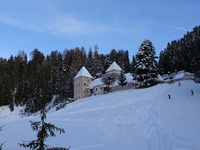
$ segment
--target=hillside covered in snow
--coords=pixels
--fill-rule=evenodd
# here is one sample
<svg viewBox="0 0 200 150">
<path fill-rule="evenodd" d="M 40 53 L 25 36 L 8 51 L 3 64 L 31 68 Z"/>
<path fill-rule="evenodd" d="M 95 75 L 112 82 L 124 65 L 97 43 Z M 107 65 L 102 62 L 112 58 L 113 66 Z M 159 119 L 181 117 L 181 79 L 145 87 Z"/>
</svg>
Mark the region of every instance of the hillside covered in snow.
<svg viewBox="0 0 200 150">
<path fill-rule="evenodd" d="M 192 81 L 183 81 L 180 88 L 177 83 L 157 85 L 153 87 L 144 89 L 134 89 L 121 91 L 108 94 L 91 97 L 79 100 L 69 104 L 65 108 L 58 111 L 50 110 L 47 114 L 47 122 L 54 124 L 58 127 L 65 129 L 66 133 L 61 135 L 58 132 L 56 137 L 47 139 L 46 143 L 52 146 L 69 147 L 70 145 L 70 150 L 200 150 L 200 84 L 196 84 Z M 22 150 L 24 149 L 17 144 L 23 141 L 30 141 L 36 139 L 36 132 L 32 131 L 29 120 L 35 121 L 39 121 L 40 119 L 39 115 L 29 116 L 21 116 L 19 109 L 15 109 L 15 111 L 10 113 L 7 107 L 0 107 L 0 126 L 4 126 L 0 134 L 0 143 L 7 141 L 3 146 L 3 150 Z M 168 94 L 171 94 L 171 100 L 168 99 Z M 191 95 L 191 90 L 194 90 L 194 95 Z"/>
</svg>

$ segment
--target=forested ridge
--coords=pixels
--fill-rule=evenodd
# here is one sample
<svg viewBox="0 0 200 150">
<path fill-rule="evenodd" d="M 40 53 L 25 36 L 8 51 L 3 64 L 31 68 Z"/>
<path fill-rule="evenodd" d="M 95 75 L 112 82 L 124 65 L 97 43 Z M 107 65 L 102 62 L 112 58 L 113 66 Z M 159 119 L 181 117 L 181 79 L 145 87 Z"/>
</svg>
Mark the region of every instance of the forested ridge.
<svg viewBox="0 0 200 150">
<path fill-rule="evenodd" d="M 197 27 L 194 27 L 192 32 L 187 32 L 182 39 L 175 40 L 170 43 L 168 43 L 167 48 L 160 52 L 159 61 L 159 72 L 162 74 L 166 74 L 170 72 L 174 72 L 184 70 L 190 72 L 195 73 L 199 72 L 200 68 L 200 26 L 195 26 Z"/>
<path fill-rule="evenodd" d="M 24 106 L 26 107 L 25 111 L 30 112 L 35 112 L 44 108 L 46 104 L 50 102 L 54 96 L 56 97 L 55 104 L 73 97 L 73 79 L 79 70 L 84 64 L 93 77 L 100 77 L 105 71 L 112 62 L 115 61 L 126 71 L 124 72 L 130 72 L 130 68 L 129 55 L 128 51 L 121 50 L 117 51 L 113 49 L 109 54 L 104 55 L 98 53 L 98 47 L 96 44 L 94 47 L 94 53 L 91 47 L 86 55 L 86 51 L 84 47 L 66 50 L 62 53 L 55 51 L 45 57 L 43 53 L 36 49 L 31 52 L 31 59 L 27 61 L 27 56 L 24 51 L 20 51 L 16 56 L 11 56 L 8 60 L 6 59 L 0 58 L 0 106 L 5 105 L 9 105 L 11 110 L 15 109 L 14 108 L 14 104 L 17 106 Z"/>
<path fill-rule="evenodd" d="M 137 57 L 133 56 L 131 62 L 129 59 L 129 54 L 128 50 L 117 50 L 113 49 L 109 54 L 99 54 L 97 44 L 93 47 L 86 51 L 84 47 L 79 48 L 79 47 L 62 52 L 56 51 L 52 51 L 49 55 L 45 56 L 42 52 L 36 49 L 31 52 L 31 58 L 29 61 L 24 51 L 20 51 L 16 56 L 12 56 L 8 59 L 0 58 L 0 106 L 5 105 L 9 105 L 11 110 L 14 110 L 14 105 L 19 106 L 25 106 L 25 112 L 35 112 L 45 107 L 45 105 L 51 101 L 53 97 L 56 97 L 55 104 L 66 100 L 69 98 L 73 98 L 73 79 L 79 70 L 83 65 L 86 67 L 93 77 L 101 77 L 114 60 L 123 69 L 125 73 L 130 72 L 134 75 L 137 71 L 137 67 L 141 67 L 137 63 L 141 62 L 136 54 Z M 183 38 L 168 43 L 167 48 L 160 52 L 159 60 L 158 63 L 154 62 L 154 73 L 160 73 L 161 75 L 182 70 L 188 71 L 195 74 L 197 78 L 199 77 L 200 67 L 200 26 L 196 26 L 192 31 L 185 34 Z M 151 58 L 155 60 L 155 57 Z"/>
</svg>

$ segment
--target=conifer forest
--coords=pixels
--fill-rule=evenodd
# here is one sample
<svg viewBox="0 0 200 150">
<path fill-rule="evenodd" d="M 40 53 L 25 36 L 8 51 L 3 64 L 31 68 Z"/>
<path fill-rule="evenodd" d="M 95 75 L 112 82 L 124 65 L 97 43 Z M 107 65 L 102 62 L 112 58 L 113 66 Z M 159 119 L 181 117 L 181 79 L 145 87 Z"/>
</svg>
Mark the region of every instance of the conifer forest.
<svg viewBox="0 0 200 150">
<path fill-rule="evenodd" d="M 117 50 L 113 49 L 107 54 L 100 54 L 98 51 L 98 44 L 88 50 L 83 47 L 79 48 L 79 47 L 69 50 L 67 49 L 62 52 L 56 51 L 52 51 L 49 55 L 45 56 L 42 52 L 37 49 L 33 50 L 30 55 L 30 59 L 27 58 L 27 54 L 23 51 L 19 51 L 16 56 L 12 56 L 8 59 L 0 58 L 0 106 L 9 105 L 11 112 L 14 108 L 14 106 L 25 106 L 25 111 L 29 113 L 33 113 L 42 109 L 55 97 L 54 105 L 73 97 L 73 79 L 81 67 L 85 66 L 94 78 L 101 77 L 105 72 L 105 71 L 111 64 L 114 61 L 123 69 L 125 73 L 130 72 L 137 78 L 142 73 L 151 73 L 154 78 L 156 73 L 162 75 L 178 71 L 184 70 L 195 74 L 196 81 L 199 82 L 200 72 L 200 26 L 195 26 L 191 32 L 187 32 L 182 38 L 169 42 L 166 48 L 156 55 L 155 54 L 155 50 L 153 46 L 153 41 L 150 43 L 152 51 L 151 54 L 150 62 L 144 62 L 140 59 L 146 54 L 140 50 L 145 50 L 143 43 L 149 44 L 146 40 L 142 43 L 135 56 L 129 56 L 128 50 Z M 141 63 L 149 64 L 144 72 L 141 70 Z M 157 83 L 150 78 L 151 85 L 155 85 Z M 132 57 L 132 61 L 128 59 Z M 158 59 L 155 58 L 158 55 Z M 139 78 L 140 82 L 141 78 Z"/>
</svg>

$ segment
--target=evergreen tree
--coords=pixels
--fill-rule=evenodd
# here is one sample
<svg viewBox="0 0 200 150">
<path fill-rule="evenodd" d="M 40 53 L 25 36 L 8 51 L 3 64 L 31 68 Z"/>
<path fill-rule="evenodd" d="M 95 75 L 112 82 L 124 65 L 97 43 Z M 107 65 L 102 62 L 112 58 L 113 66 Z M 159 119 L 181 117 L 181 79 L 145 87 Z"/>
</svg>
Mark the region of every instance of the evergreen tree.
<svg viewBox="0 0 200 150">
<path fill-rule="evenodd" d="M 25 88 L 25 84 L 27 80 L 26 72 L 24 72 L 28 69 L 26 69 L 27 65 L 27 57 L 24 51 L 19 51 L 17 56 L 14 58 L 16 59 L 18 63 L 15 64 L 17 65 L 15 65 L 17 69 L 15 69 L 15 74 L 19 76 L 17 76 L 18 80 L 17 78 L 16 92 L 14 97 L 15 99 L 15 103 L 17 106 L 20 105 L 22 106 L 24 102 L 22 100 L 24 96 L 23 95 L 23 91 L 24 93 L 26 86 Z"/>
<path fill-rule="evenodd" d="M 125 63 L 125 56 L 124 58 L 125 54 L 124 50 L 118 50 L 117 55 L 117 60 L 116 58 L 117 62 L 116 62 L 122 69 L 123 70 L 125 71 L 126 70 L 125 66 L 126 68 Z"/>
<path fill-rule="evenodd" d="M 129 53 L 127 49 L 124 54 L 124 67 L 125 65 L 124 69 L 125 68 L 124 72 L 126 73 L 130 72 L 130 65 L 131 67 L 129 59 Z"/>
<path fill-rule="evenodd" d="M 2 143 L 0 143 L 0 150 L 2 150 L 2 146 L 7 142 L 5 141 Z M 3 125 L 1 128 L 0 126 L 0 131 L 2 131 Z"/>
<path fill-rule="evenodd" d="M 43 80 L 43 66 L 42 66 L 45 59 L 44 55 L 39 51 L 36 48 L 35 50 L 31 52 L 32 58 L 31 62 L 30 60 L 29 62 L 27 68 L 28 66 L 28 79 L 26 84 L 27 86 L 26 90 L 24 94 L 24 99 L 26 107 L 25 110 L 28 112 L 35 112 L 44 108 L 45 104 L 43 94 L 43 87 L 46 83 L 47 82 Z"/>
<path fill-rule="evenodd" d="M 100 54 L 100 57 L 99 57 L 101 64 L 102 73 L 101 77 L 104 73 L 105 75 L 105 72 L 106 68 L 105 70 L 106 62 L 106 56 L 104 54 Z"/>
<path fill-rule="evenodd" d="M 42 120 L 37 122 L 29 121 L 31 122 L 31 126 L 33 130 L 34 131 L 38 131 L 37 135 L 37 139 L 32 141 L 28 143 L 23 142 L 23 144 L 18 144 L 22 147 L 26 148 L 30 148 L 32 150 L 64 150 L 69 150 L 69 148 L 62 148 L 56 147 L 52 148 L 48 148 L 46 144 L 45 143 L 46 139 L 51 136 L 51 137 L 55 137 L 56 136 L 54 132 L 54 131 L 62 133 L 66 133 L 65 132 L 63 128 L 59 128 L 52 124 L 48 123 L 45 122 L 46 116 L 46 110 L 41 110 L 41 115 L 40 113 L 41 119 Z"/>
<path fill-rule="evenodd" d="M 66 54 L 64 56 L 64 64 L 66 71 L 64 72 L 66 75 L 65 77 L 66 81 L 65 88 L 66 86 L 66 91 L 68 96 L 66 97 L 73 97 L 73 91 L 74 93 L 73 86 L 74 88 L 73 83 L 73 79 L 76 73 L 72 67 L 70 66 L 72 66 L 72 62 L 73 60 L 74 54 L 73 50 L 67 50 Z"/>
<path fill-rule="evenodd" d="M 135 72 L 135 67 L 136 61 L 134 55 L 133 55 L 131 64 L 130 69 L 130 71 L 133 75 Z"/>
<path fill-rule="evenodd" d="M 117 64 L 118 62 L 118 58 L 117 57 L 118 55 L 116 50 L 114 49 L 112 49 L 110 53 L 110 58 L 111 62 L 114 62 L 114 60 Z"/>
<path fill-rule="evenodd" d="M 123 71 L 122 70 L 118 78 L 118 83 L 121 87 L 122 85 L 122 89 L 123 91 L 123 87 L 127 85 L 126 76 L 125 76 Z"/>
<path fill-rule="evenodd" d="M 159 74 L 163 74 L 162 75 L 164 74 L 164 70 L 163 66 L 164 60 L 163 51 L 160 52 L 159 60 L 158 71 L 159 69 Z"/>
<path fill-rule="evenodd" d="M 85 51 L 80 50 L 78 47 L 76 48 L 73 50 L 72 50 L 74 54 L 73 53 L 73 57 L 71 67 L 72 74 L 75 76 L 81 68 L 85 63 L 86 62 Z"/>
<path fill-rule="evenodd" d="M 157 85 L 157 69 L 155 63 L 155 48 L 153 46 L 151 41 L 149 40 L 145 40 L 141 45 L 137 54 L 136 55 L 136 66 L 135 75 L 134 79 L 136 79 L 138 83 L 146 87 L 155 85 L 156 83 Z"/>
<path fill-rule="evenodd" d="M 16 80 L 14 70 L 15 61 L 13 56 L 11 55 L 10 59 L 8 60 L 7 69 L 7 74 L 6 79 L 7 81 L 5 89 L 6 87 L 6 99 L 10 100 L 9 101 L 9 107 L 12 112 L 14 109 L 14 100 L 13 95 L 15 90 Z"/>
<path fill-rule="evenodd" d="M 93 61 L 93 65 L 91 69 L 91 72 L 90 72 L 92 76 L 97 78 L 102 76 L 102 75 L 104 71 L 104 70 L 100 57 L 98 53 L 98 46 L 96 45 L 93 47 L 95 48 Z"/>
<path fill-rule="evenodd" d="M 106 85 L 107 93 L 110 92 L 110 85 L 114 83 L 116 80 L 115 76 L 111 74 L 104 74 L 101 79 L 102 82 Z"/>
<path fill-rule="evenodd" d="M 197 73 L 196 71 L 194 80 L 196 83 L 200 83 L 200 71 L 198 72 Z"/>
<path fill-rule="evenodd" d="M 109 69 L 109 66 L 113 63 L 111 59 L 109 54 L 108 53 L 105 57 L 105 61 L 104 59 L 105 62 L 104 69 L 105 71 L 108 67 Z"/>
<path fill-rule="evenodd" d="M 91 46 L 89 49 L 88 57 L 87 55 L 86 65 L 85 65 L 89 72 L 91 73 L 93 68 L 94 59 L 93 58 L 93 52 Z"/>
</svg>

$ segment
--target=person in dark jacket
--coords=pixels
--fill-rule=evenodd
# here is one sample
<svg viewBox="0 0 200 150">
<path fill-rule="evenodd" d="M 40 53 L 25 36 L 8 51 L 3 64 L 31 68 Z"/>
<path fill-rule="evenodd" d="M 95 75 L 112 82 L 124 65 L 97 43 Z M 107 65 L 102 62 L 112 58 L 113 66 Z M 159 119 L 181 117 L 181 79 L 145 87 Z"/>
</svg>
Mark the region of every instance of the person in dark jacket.
<svg viewBox="0 0 200 150">
<path fill-rule="evenodd" d="M 191 91 L 191 95 L 194 95 L 194 93 L 192 89 Z"/>
<path fill-rule="evenodd" d="M 169 94 L 168 93 L 168 98 L 171 99 L 171 95 Z"/>
</svg>

